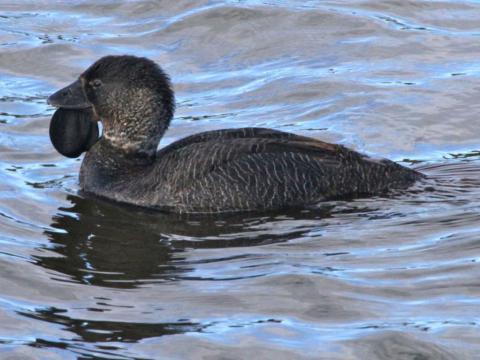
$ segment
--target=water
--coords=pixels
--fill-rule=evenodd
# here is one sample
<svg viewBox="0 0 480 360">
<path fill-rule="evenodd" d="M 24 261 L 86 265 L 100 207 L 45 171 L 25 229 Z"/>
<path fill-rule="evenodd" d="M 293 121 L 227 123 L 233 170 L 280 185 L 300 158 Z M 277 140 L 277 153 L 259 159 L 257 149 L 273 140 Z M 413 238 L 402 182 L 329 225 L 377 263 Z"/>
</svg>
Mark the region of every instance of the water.
<svg viewBox="0 0 480 360">
<path fill-rule="evenodd" d="M 41 2 L 37 1 L 0 2 L 0 358 L 17 359 L 308 359 L 480 359 L 479 304 L 480 218 L 479 99 L 480 89 L 480 3 L 476 1 L 177 1 L 104 1 Z M 177 116 L 162 145 L 196 132 L 227 127 L 264 126 L 340 143 L 362 152 L 387 157 L 417 168 L 432 177 L 433 192 L 417 188 L 390 197 L 327 203 L 312 211 L 203 218 L 181 217 L 125 207 L 79 196 L 77 181 L 80 159 L 63 159 L 50 145 L 47 126 L 53 110 L 44 102 L 50 93 L 72 81 L 85 67 L 104 54 L 140 54 L 156 60 L 172 77 L 177 95 Z"/>
</svg>

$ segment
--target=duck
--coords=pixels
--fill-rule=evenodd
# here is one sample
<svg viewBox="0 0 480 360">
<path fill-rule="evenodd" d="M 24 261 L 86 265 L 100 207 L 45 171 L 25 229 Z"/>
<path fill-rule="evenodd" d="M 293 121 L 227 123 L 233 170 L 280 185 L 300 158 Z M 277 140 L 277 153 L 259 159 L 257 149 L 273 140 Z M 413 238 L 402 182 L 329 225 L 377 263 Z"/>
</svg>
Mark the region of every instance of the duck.
<svg viewBox="0 0 480 360">
<path fill-rule="evenodd" d="M 186 213 L 221 213 L 277 210 L 291 208 L 305 208 L 330 200 L 385 195 L 394 190 L 405 190 L 424 177 L 422 173 L 387 159 L 375 159 L 341 145 L 329 143 L 309 137 L 267 128 L 255 127 L 223 129 L 197 133 L 174 142 L 158 150 L 160 141 L 167 130 L 174 115 L 175 105 L 174 93 L 169 76 L 152 60 L 131 55 L 110 55 L 101 58 L 88 67 L 73 83 L 48 97 L 48 104 L 57 108 L 50 122 L 50 139 L 57 151 L 68 157 L 77 157 L 85 153 L 80 169 L 79 182 L 82 193 L 123 203 L 167 212 Z M 101 122 L 103 130 L 101 136 L 97 122 Z"/>
</svg>

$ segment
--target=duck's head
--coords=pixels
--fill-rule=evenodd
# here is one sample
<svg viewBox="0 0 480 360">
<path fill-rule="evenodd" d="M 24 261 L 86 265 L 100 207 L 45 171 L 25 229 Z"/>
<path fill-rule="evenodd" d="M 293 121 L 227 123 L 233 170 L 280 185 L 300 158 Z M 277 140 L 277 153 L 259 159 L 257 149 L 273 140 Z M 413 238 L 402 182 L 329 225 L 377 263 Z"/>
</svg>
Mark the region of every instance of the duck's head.
<svg viewBox="0 0 480 360">
<path fill-rule="evenodd" d="M 59 152 L 67 156 L 76 155 L 88 150 L 93 142 L 91 138 L 99 137 L 95 127 L 98 120 L 103 123 L 103 138 L 120 151 L 149 156 L 154 156 L 160 139 L 167 128 L 173 116 L 174 108 L 174 95 L 168 77 L 159 66 L 149 59 L 125 55 L 123 56 L 107 56 L 100 59 L 83 72 L 75 82 L 51 95 L 48 99 L 48 103 L 59 108 L 52 120 L 50 131 L 52 142 Z"/>
</svg>

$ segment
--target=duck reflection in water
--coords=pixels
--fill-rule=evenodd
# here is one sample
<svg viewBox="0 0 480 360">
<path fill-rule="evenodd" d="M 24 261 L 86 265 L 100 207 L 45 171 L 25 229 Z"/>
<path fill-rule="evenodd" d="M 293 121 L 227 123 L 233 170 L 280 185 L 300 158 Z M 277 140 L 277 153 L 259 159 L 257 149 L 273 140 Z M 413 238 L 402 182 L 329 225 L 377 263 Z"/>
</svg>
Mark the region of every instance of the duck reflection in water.
<svg viewBox="0 0 480 360">
<path fill-rule="evenodd" d="M 262 245 L 267 243 L 282 242 L 301 236 L 308 231 L 304 222 L 329 216 L 328 208 L 316 211 L 306 211 L 302 213 L 263 214 L 260 218 L 245 214 L 233 214 L 220 217 L 204 217 L 161 213 L 135 207 L 128 207 L 97 199 L 89 199 L 69 194 L 68 198 L 72 203 L 72 207 L 62 207 L 52 220 L 51 228 L 45 231 L 53 246 L 53 251 L 61 255 L 36 256 L 35 260 L 43 267 L 68 275 L 76 282 L 109 287 L 130 288 L 149 282 L 161 282 L 192 278 L 188 275 L 195 269 L 195 261 L 187 261 L 185 249 L 241 247 Z M 291 226 L 288 231 L 271 232 L 276 223 L 299 216 L 299 226 Z M 47 252 L 51 255 L 52 245 Z"/>
<path fill-rule="evenodd" d="M 44 255 L 33 257 L 39 266 L 66 275 L 71 279 L 60 278 L 60 281 L 72 281 L 80 284 L 100 286 L 106 288 L 130 289 L 149 283 L 159 283 L 186 280 L 204 280 L 190 275 L 204 260 L 189 260 L 186 250 L 195 249 L 215 249 L 231 247 L 248 247 L 288 241 L 305 236 L 313 226 L 318 229 L 320 219 L 330 216 L 331 207 L 313 211 L 273 214 L 265 214 L 260 217 L 238 214 L 214 218 L 160 213 L 134 207 L 127 207 L 97 199 L 87 199 L 69 194 L 68 199 L 73 205 L 60 208 L 57 214 L 53 217 L 51 227 L 45 232 L 50 240 L 50 245 Z M 39 337 L 29 345 L 39 347 L 47 345 L 62 348 L 77 347 L 79 339 L 87 343 L 110 342 L 133 342 L 148 338 L 188 332 L 201 332 L 213 324 L 201 323 L 185 319 L 169 322 L 128 322 L 101 320 L 95 315 L 84 317 L 72 317 L 68 309 L 47 307 L 30 311 L 20 312 L 23 316 L 60 325 L 70 332 L 76 334 L 76 339 L 53 343 Z M 97 299 L 98 311 L 102 311 L 109 299 Z M 100 351 L 107 357 L 117 346 L 110 346 Z M 287 232 L 278 224 L 287 220 L 289 225 Z M 297 227 L 291 224 L 291 219 L 298 221 Z"/>
</svg>

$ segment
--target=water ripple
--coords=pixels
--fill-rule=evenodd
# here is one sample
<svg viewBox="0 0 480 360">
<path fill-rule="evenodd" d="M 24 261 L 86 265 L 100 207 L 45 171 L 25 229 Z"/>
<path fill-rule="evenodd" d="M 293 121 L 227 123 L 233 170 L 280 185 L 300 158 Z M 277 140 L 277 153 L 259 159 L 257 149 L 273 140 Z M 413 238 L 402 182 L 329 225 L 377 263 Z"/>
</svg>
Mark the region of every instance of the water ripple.
<svg viewBox="0 0 480 360">
<path fill-rule="evenodd" d="M 289 1 L 155 2 L 144 0 L 126 2 L 100 1 L 0 3 L 0 274 L 0 349 L 17 358 L 134 358 L 296 358 L 361 359 L 474 359 L 478 357 L 478 292 L 480 181 L 478 106 L 478 15 L 479 1 Z M 177 115 L 161 146 L 198 131 L 229 127 L 266 126 L 337 142 L 369 154 L 392 158 L 427 174 L 430 179 L 406 192 L 383 197 L 321 203 L 316 208 L 278 213 L 198 217 L 167 215 L 92 199 L 78 194 L 79 159 L 65 159 L 56 153 L 48 140 L 48 123 L 53 109 L 44 103 L 50 92 L 71 81 L 99 55 L 132 53 L 153 58 L 171 75 L 177 95 Z"/>
</svg>

